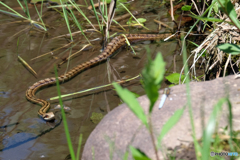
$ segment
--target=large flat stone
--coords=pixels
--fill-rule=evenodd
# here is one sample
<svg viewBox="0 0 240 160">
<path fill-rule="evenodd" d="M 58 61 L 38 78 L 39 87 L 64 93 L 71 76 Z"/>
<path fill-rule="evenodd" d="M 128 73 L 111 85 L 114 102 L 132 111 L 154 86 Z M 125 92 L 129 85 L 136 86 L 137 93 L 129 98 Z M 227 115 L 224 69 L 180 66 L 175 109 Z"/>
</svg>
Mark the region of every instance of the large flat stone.
<svg viewBox="0 0 240 160">
<path fill-rule="evenodd" d="M 125 152 L 129 150 L 128 146 L 131 145 L 142 150 L 147 155 L 152 159 L 156 159 L 150 137 L 149 133 L 141 123 L 125 104 L 122 104 L 107 114 L 90 135 L 85 145 L 83 153 L 82 160 L 88 160 L 92 159 L 92 148 L 94 148 L 94 155 L 96 160 L 107 160 L 111 159 L 116 160 L 121 160 L 123 157 Z M 240 130 L 240 104 L 237 102 L 240 102 L 240 79 L 234 79 L 234 76 L 229 76 L 227 77 L 205 82 L 190 82 L 191 92 L 191 101 L 197 138 L 201 138 L 204 123 L 206 124 L 214 106 L 218 101 L 221 98 L 229 96 L 232 106 L 234 130 Z M 152 115 L 152 120 L 154 129 L 154 133 L 156 137 L 159 135 L 162 127 L 177 109 L 181 108 L 187 103 L 186 90 L 186 85 L 179 85 L 171 88 L 171 92 L 161 110 L 157 109 L 160 102 L 160 96 L 154 108 Z M 169 147 L 173 148 L 178 145 L 185 142 L 191 142 L 192 140 L 191 134 L 192 132 L 191 124 L 187 108 L 186 108 L 183 115 L 179 121 L 164 138 L 162 145 L 163 151 Z M 225 127 L 228 123 L 228 108 L 225 103 L 222 114 L 219 118 L 219 127 Z M 144 109 L 146 114 L 149 106 L 149 102 L 147 96 L 145 95 L 138 98 L 139 103 Z M 163 159 L 164 154 L 159 149 L 158 153 L 161 159 Z M 161 89 L 160 94 L 164 93 Z M 131 155 L 129 155 L 129 159 L 131 159 Z"/>
</svg>

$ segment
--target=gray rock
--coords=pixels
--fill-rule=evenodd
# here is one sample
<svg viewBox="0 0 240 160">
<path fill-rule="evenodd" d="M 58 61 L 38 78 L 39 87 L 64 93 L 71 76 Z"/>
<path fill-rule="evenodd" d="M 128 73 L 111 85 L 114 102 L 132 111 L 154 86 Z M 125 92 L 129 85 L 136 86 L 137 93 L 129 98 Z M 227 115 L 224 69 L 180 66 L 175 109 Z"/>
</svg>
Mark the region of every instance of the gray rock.
<svg viewBox="0 0 240 160">
<path fill-rule="evenodd" d="M 149 133 L 141 123 L 125 104 L 122 104 L 107 114 L 90 135 L 85 145 L 82 157 L 82 160 L 91 160 L 93 156 L 94 156 L 96 160 L 107 160 L 111 159 L 115 160 L 119 160 L 123 159 L 124 153 L 129 150 L 129 144 L 141 150 L 148 156 L 154 160 L 156 158 Z M 240 104 L 237 102 L 240 102 L 240 79 L 234 79 L 234 76 L 229 76 L 227 77 L 205 82 L 190 82 L 191 92 L 191 101 L 195 126 L 195 130 L 197 138 L 201 138 L 203 126 L 207 124 L 207 121 L 211 113 L 214 106 L 218 101 L 221 98 L 228 96 L 232 104 L 233 122 L 234 130 L 240 130 Z M 153 110 L 152 117 L 155 139 L 159 134 L 162 127 L 177 109 L 181 108 L 187 104 L 186 91 L 186 85 L 179 85 L 171 88 L 171 92 L 161 110 L 157 109 L 160 102 L 160 96 Z M 160 159 L 164 158 L 167 148 L 169 147 L 173 148 L 180 144 L 193 141 L 191 134 L 192 132 L 191 124 L 187 108 L 186 108 L 183 115 L 179 121 L 164 138 L 162 144 L 162 149 L 158 151 Z M 228 108 L 225 103 L 222 114 L 219 118 L 219 127 L 225 127 L 228 123 Z M 147 114 L 149 103 L 147 96 L 145 95 L 138 98 L 138 100 Z M 92 148 L 94 148 L 94 155 L 92 153 Z M 130 153 L 128 159 L 132 159 Z M 162 95 L 163 91 L 161 89 L 160 94 Z"/>
</svg>

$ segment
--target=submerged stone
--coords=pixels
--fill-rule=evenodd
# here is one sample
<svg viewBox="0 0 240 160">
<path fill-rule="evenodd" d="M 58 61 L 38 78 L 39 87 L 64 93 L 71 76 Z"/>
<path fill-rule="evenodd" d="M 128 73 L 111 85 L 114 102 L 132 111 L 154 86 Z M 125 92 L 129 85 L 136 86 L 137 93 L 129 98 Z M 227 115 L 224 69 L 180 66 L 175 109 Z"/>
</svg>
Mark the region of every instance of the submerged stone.
<svg viewBox="0 0 240 160">
<path fill-rule="evenodd" d="M 101 113 L 99 113 L 93 112 L 91 118 L 90 116 L 91 121 L 95 124 L 99 123 L 103 118 L 103 114 Z"/>
</svg>

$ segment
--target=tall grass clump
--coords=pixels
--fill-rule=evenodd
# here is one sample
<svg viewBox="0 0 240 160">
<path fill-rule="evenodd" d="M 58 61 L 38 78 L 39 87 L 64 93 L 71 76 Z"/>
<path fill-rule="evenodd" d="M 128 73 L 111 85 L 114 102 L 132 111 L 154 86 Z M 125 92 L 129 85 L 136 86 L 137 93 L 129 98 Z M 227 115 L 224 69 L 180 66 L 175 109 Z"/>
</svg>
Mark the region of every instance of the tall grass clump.
<svg viewBox="0 0 240 160">
<path fill-rule="evenodd" d="M 41 16 L 42 18 L 42 10 L 43 4 L 43 0 L 42 1 L 41 10 L 40 14 L 36 7 L 35 5 L 35 8 L 41 22 L 36 21 L 32 20 L 29 12 L 28 4 L 27 0 L 23 0 L 25 7 L 21 4 L 20 0 L 17 0 L 18 3 L 24 12 L 26 16 L 26 17 L 22 15 L 4 3 L 0 1 L 1 6 L 2 5 L 11 11 L 11 12 L 3 10 L 0 9 L 0 12 L 5 13 L 3 14 L 11 15 L 11 16 L 24 19 L 26 21 L 27 21 L 34 26 L 39 29 L 41 29 L 45 31 L 47 31 L 47 28 L 46 28 L 44 23 L 43 22 Z"/>
</svg>

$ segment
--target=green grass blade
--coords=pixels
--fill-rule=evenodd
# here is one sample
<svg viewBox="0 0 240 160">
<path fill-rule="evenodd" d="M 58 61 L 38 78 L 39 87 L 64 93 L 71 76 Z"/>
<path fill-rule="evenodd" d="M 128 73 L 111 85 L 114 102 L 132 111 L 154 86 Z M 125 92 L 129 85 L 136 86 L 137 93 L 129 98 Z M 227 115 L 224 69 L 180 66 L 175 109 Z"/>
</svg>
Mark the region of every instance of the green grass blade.
<svg viewBox="0 0 240 160">
<path fill-rule="evenodd" d="M 161 142 L 163 138 L 170 130 L 179 120 L 182 116 L 185 108 L 185 105 L 184 108 L 180 109 L 179 109 L 173 113 L 175 114 L 169 118 L 169 119 L 162 128 L 161 131 L 160 135 L 158 137 L 158 145 L 157 147 L 159 148 L 161 144 Z"/>
<path fill-rule="evenodd" d="M 32 20 L 23 16 L 11 8 L 0 1 L 0 4 L 4 5 L 4 6 L 13 12 L 15 13 L 7 12 L 9 11 L 0 10 L 0 12 L 4 12 L 3 13 L 11 15 L 15 17 L 19 17 L 27 20 L 32 24 L 33 24 L 38 28 L 40 28 L 46 31 L 46 28 L 42 27 L 44 26 L 41 26 L 39 22 L 32 21 Z"/>
<path fill-rule="evenodd" d="M 24 1 L 26 8 L 26 13 L 25 13 L 28 17 L 28 19 L 31 19 L 30 12 L 29 14 L 28 4 L 26 3 L 29 3 L 25 0 Z"/>
<path fill-rule="evenodd" d="M 12 14 L 19 17 L 21 17 L 21 18 L 26 19 L 28 20 L 29 19 L 21 15 L 21 14 L 20 14 L 2 2 L 0 1 L 0 4 L 2 4 L 4 7 L 8 8 L 10 10 L 15 13 L 15 14 L 12 13 L 11 12 L 3 11 L 3 10 L 1 10 L 2 12 L 6 12 L 6 13 Z M 16 14 L 16 15 L 15 15 Z"/>
<path fill-rule="evenodd" d="M 216 22 L 223 22 L 225 21 L 223 20 L 216 18 L 208 17 L 196 16 L 190 15 L 190 17 L 196 18 L 196 19 L 204 21 L 205 19 L 205 21 Z M 226 21 L 224 22 L 231 23 Z"/>
<path fill-rule="evenodd" d="M 40 14 L 42 18 L 42 16 L 43 4 L 43 0 L 41 0 L 41 11 Z"/>
<path fill-rule="evenodd" d="M 136 55 L 136 54 L 128 39 L 126 36 L 127 35 L 122 34 L 125 38 L 127 44 L 132 50 L 135 55 Z"/>
<path fill-rule="evenodd" d="M 152 160 L 148 157 L 147 156 L 147 155 L 142 152 L 138 149 L 137 149 L 132 146 L 130 146 L 130 148 L 132 155 L 134 159 L 135 160 Z"/>
<path fill-rule="evenodd" d="M 73 36 L 72 38 L 71 30 L 68 18 L 67 14 L 66 9 L 65 7 L 62 7 L 63 13 L 64 13 L 64 17 L 66 22 L 66 24 L 68 28 L 69 33 L 71 38 L 71 41 L 73 41 Z M 62 5 L 63 5 L 62 0 L 60 0 L 61 4 Z"/>
<path fill-rule="evenodd" d="M 107 87 L 113 85 L 112 83 L 110 84 L 108 84 L 92 88 L 88 89 L 73 93 L 69 94 L 61 95 L 61 99 L 62 98 L 75 95 L 78 94 L 79 94 L 91 91 L 102 88 Z M 127 82 L 135 79 L 139 77 L 139 75 L 136 76 L 126 80 L 123 81 L 126 82 Z M 54 97 L 50 98 L 50 100 L 55 100 L 59 98 L 57 97 Z M 122 81 L 118 82 L 116 83 L 122 83 L 120 82 Z"/>
<path fill-rule="evenodd" d="M 35 8 L 39 17 L 39 18 L 41 21 L 43 25 L 43 28 L 41 25 L 37 25 L 39 26 L 43 29 L 45 30 L 43 31 L 47 31 L 46 27 L 41 17 L 41 15 L 40 15 L 36 6 L 34 2 L 34 4 Z"/>
<path fill-rule="evenodd" d="M 41 25 L 35 22 L 32 22 L 32 23 L 36 28 L 41 29 L 45 31 L 47 31 L 47 29 Z"/>
<path fill-rule="evenodd" d="M 114 88 L 115 86 L 116 91 L 120 97 L 127 105 L 130 109 L 142 122 L 148 129 L 149 127 L 147 120 L 147 117 L 144 112 L 143 108 L 141 107 L 139 103 L 135 97 L 135 95 L 126 89 L 124 89 L 119 85 L 117 83 L 113 83 Z"/>
<path fill-rule="evenodd" d="M 214 5 L 210 8 L 208 13 L 207 15 L 208 19 L 212 14 L 211 15 L 212 11 L 216 5 L 217 4 L 216 0 L 214 2 L 214 0 L 211 2 L 216 4 Z M 207 25 L 207 21 L 206 24 L 205 22 L 202 30 L 204 32 L 205 29 Z"/>
<path fill-rule="evenodd" d="M 17 47 L 17 55 L 18 53 L 19 42 L 19 38 L 18 36 Z"/>
<path fill-rule="evenodd" d="M 1 12 L 5 14 L 13 16 L 19 18 L 23 18 L 21 17 L 17 14 L 6 11 L 0 9 L 0 13 Z"/>
<path fill-rule="evenodd" d="M 91 22 L 82 11 L 78 6 L 74 4 L 72 0 L 68 0 L 77 10 L 87 21 L 92 27 L 96 30 L 96 29 L 92 24 Z"/>
<path fill-rule="evenodd" d="M 190 86 L 190 79 L 188 73 L 187 75 L 188 71 L 188 66 L 186 65 L 184 65 L 184 71 L 186 78 L 186 83 L 187 99 L 187 105 L 189 113 L 191 125 L 192 131 L 193 140 L 196 153 L 197 159 L 198 160 L 200 160 L 200 158 L 199 154 L 201 150 L 197 140 L 196 138 L 196 134 L 195 130 L 193 114 L 191 103 L 191 99 Z M 187 60 L 186 44 L 184 43 L 186 42 L 184 39 L 183 44 L 183 64 L 186 64 Z"/>
<path fill-rule="evenodd" d="M 69 4 L 59 5 L 51 6 L 47 7 L 50 8 L 56 8 L 69 7 L 68 9 L 75 8 L 75 6 L 85 7 L 86 6 L 75 4 L 77 3 L 73 2 L 74 4 L 75 5 Z"/>
<path fill-rule="evenodd" d="M 72 160 L 76 160 L 75 155 L 72 144 L 70 134 L 68 128 L 67 122 L 64 110 L 62 101 L 61 96 L 60 86 L 58 78 L 57 68 L 55 64 L 54 68 L 56 80 L 56 85 L 59 98 L 59 102 L 61 106 L 61 112 L 63 120 L 64 128 L 66 136 L 69 149 Z"/>
<path fill-rule="evenodd" d="M 92 148 L 92 160 L 95 160 L 95 151 L 93 145 Z"/>
<path fill-rule="evenodd" d="M 101 24 L 100 23 L 96 10 L 94 6 L 93 0 L 90 0 L 90 2 L 92 6 L 94 13 L 94 14 L 96 18 L 101 32 L 102 32 L 103 28 Z M 100 6 L 99 5 L 99 7 L 100 7 Z"/>
<path fill-rule="evenodd" d="M 77 26 L 81 32 L 82 34 L 88 42 L 90 45 L 91 43 L 88 39 L 84 33 L 82 28 L 76 17 L 70 8 L 70 11 L 72 15 L 74 21 Z"/>
<path fill-rule="evenodd" d="M 120 26 L 122 30 L 126 31 L 124 27 L 119 23 L 115 20 L 113 19 L 112 21 L 116 24 Z"/>
<path fill-rule="evenodd" d="M 84 0 L 84 1 L 86 5 L 86 7 L 89 6 L 86 0 Z"/>
<path fill-rule="evenodd" d="M 77 151 L 77 157 L 76 155 L 77 159 L 78 160 L 79 160 L 80 156 L 80 153 L 82 141 L 82 136 L 84 135 L 80 134 L 79 139 Z"/>
<path fill-rule="evenodd" d="M 26 15 L 27 15 L 27 13 L 25 9 L 22 5 L 20 1 L 18 0 L 17 0 L 20 6 Z"/>
<path fill-rule="evenodd" d="M 104 10 L 103 14 L 104 12 L 106 17 L 108 16 L 107 6 L 107 4 L 106 0 L 103 0 L 103 6 L 102 4 L 103 7 L 103 12 Z M 116 0 L 112 0 L 114 1 Z"/>
<path fill-rule="evenodd" d="M 234 152 L 233 141 L 232 143 L 233 137 L 233 125 L 232 121 L 233 119 L 232 110 L 232 106 L 230 100 L 227 98 L 228 107 L 229 111 L 229 118 L 228 116 L 229 121 L 230 135 L 230 139 L 228 139 L 228 143 L 229 143 L 231 151 Z"/>
<path fill-rule="evenodd" d="M 224 103 L 228 100 L 225 98 L 221 98 L 223 99 L 220 99 L 214 107 L 209 119 L 206 129 L 204 130 L 203 137 L 203 143 L 202 156 L 202 160 L 204 160 L 209 159 L 210 147 L 212 140 L 211 142 L 212 138 L 212 135 L 215 129 L 216 123 L 216 121 L 217 117 L 222 109 L 223 102 Z"/>
</svg>

